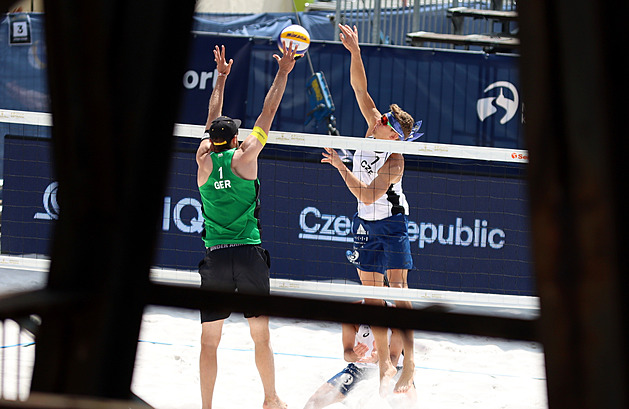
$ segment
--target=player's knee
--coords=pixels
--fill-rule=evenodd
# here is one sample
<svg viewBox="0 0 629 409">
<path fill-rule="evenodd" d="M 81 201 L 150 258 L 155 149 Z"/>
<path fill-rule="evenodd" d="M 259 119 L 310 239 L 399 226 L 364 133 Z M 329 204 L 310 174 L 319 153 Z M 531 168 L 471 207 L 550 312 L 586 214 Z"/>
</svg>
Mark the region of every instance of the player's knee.
<svg viewBox="0 0 629 409">
<path fill-rule="evenodd" d="M 310 398 L 310 399 L 305 405 L 303 409 L 313 409 L 317 408 L 317 407 L 313 398 Z"/>
<path fill-rule="evenodd" d="M 408 288 L 407 277 L 407 270 L 397 269 L 392 269 L 387 271 L 387 277 L 389 282 L 389 286 L 393 288 Z"/>
<path fill-rule="evenodd" d="M 207 351 L 216 351 L 219 345 L 220 341 L 220 335 L 218 336 L 210 336 L 206 334 L 202 334 L 201 339 L 201 347 Z"/>
<path fill-rule="evenodd" d="M 408 286 L 405 281 L 401 280 L 390 280 L 389 282 L 389 286 L 392 288 L 407 288 Z"/>
<path fill-rule="evenodd" d="M 215 351 L 217 350 L 219 345 L 219 341 L 214 339 L 210 340 L 204 340 L 202 339 L 201 343 L 201 347 L 207 351 Z"/>
<path fill-rule="evenodd" d="M 253 342 L 257 345 L 261 345 L 270 344 L 270 335 L 268 331 L 251 331 L 251 335 Z"/>
<path fill-rule="evenodd" d="M 304 409 L 317 409 L 322 408 L 330 404 L 332 402 L 326 402 L 328 401 L 324 397 L 317 394 L 313 396 L 309 399 L 309 400 L 304 407 Z"/>
<path fill-rule="evenodd" d="M 251 337 L 255 344 L 261 344 L 270 343 L 270 332 L 268 326 L 264 325 L 250 325 L 250 331 Z"/>
</svg>

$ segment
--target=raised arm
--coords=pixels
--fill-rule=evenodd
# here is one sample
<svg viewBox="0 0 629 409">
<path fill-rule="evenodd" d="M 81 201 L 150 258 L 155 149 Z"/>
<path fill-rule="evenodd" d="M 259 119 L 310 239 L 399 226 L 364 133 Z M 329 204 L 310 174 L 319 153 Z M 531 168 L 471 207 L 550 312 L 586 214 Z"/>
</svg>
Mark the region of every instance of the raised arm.
<svg viewBox="0 0 629 409">
<path fill-rule="evenodd" d="M 218 117 L 222 115 L 223 100 L 226 80 L 231 70 L 233 60 L 231 59 L 227 62 L 225 55 L 225 47 L 223 44 L 221 47 L 215 46 L 213 52 L 216 65 L 217 78 L 208 103 L 208 114 L 205 127 L 206 131 L 210 128 L 211 122 Z M 197 151 L 196 158 L 198 164 L 202 167 L 205 158 L 211 149 L 211 141 L 207 138 L 203 138 Z"/>
<path fill-rule="evenodd" d="M 206 129 L 209 129 L 212 121 L 222 115 L 223 100 L 226 80 L 231 70 L 233 60 L 231 59 L 227 62 L 225 55 L 225 47 L 223 44 L 220 49 L 217 45 L 213 51 L 215 59 L 217 76 L 213 90 L 209 100 L 208 109 L 208 114 L 206 122 Z"/>
<path fill-rule="evenodd" d="M 288 76 L 294 67 L 295 63 L 295 56 L 297 45 L 289 49 L 284 48 L 282 58 L 276 54 L 272 55 L 278 63 L 278 70 L 271 86 L 265 98 L 263 108 L 254 125 L 253 132 L 243 141 L 235 155 L 232 163 L 235 170 L 240 177 L 247 179 L 254 179 L 257 175 L 257 158 L 266 143 L 268 133 L 286 88 Z"/>
<path fill-rule="evenodd" d="M 358 35 L 356 25 L 353 29 L 346 25 L 339 24 L 340 32 L 339 37 L 345 47 L 351 54 L 350 71 L 350 83 L 354 91 L 357 102 L 362 113 L 368 125 L 368 129 L 371 129 L 375 122 L 381 115 L 377 109 L 373 100 L 369 94 L 367 88 L 367 79 L 358 41 Z"/>
<path fill-rule="evenodd" d="M 292 49 L 284 49 L 282 58 L 276 54 L 272 55 L 278 63 L 278 70 L 274 80 L 266 96 L 262 110 L 256 121 L 254 126 L 260 127 L 266 133 L 270 132 L 271 125 L 285 91 L 288 76 L 294 67 L 295 63 L 295 57 L 297 46 L 296 44 Z"/>
<path fill-rule="evenodd" d="M 392 153 L 380 169 L 375 179 L 368 185 L 358 179 L 347 167 L 340 158 L 336 150 L 329 148 L 324 149 L 322 163 L 328 163 L 335 167 L 339 172 L 351 193 L 364 204 L 369 205 L 373 203 L 387 192 L 391 184 L 397 183 L 402 177 L 404 169 L 404 160 L 401 154 Z"/>
<path fill-rule="evenodd" d="M 342 323 L 342 341 L 344 353 L 344 360 L 347 362 L 355 362 L 359 361 L 362 357 L 357 354 L 354 350 L 355 342 L 355 337 L 357 330 L 356 325 L 352 324 Z"/>
</svg>

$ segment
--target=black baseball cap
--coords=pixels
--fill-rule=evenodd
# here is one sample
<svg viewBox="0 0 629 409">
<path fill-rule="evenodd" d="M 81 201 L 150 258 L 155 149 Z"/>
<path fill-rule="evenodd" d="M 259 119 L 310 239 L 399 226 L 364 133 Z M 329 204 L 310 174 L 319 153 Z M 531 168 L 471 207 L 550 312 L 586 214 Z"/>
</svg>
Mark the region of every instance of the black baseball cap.
<svg viewBox="0 0 629 409">
<path fill-rule="evenodd" d="M 242 122 L 238 119 L 233 119 L 227 116 L 220 116 L 212 121 L 209 130 L 209 134 L 211 139 L 215 141 L 225 141 L 229 142 L 238 132 L 238 129 Z"/>
</svg>

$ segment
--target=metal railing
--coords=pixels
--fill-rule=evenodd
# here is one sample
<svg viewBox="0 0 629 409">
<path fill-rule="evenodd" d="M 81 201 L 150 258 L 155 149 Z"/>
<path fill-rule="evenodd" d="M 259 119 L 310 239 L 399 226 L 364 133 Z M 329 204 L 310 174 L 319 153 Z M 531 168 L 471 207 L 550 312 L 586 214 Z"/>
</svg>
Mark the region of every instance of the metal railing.
<svg viewBox="0 0 629 409">
<path fill-rule="evenodd" d="M 347 24 L 358 28 L 360 42 L 372 44 L 406 45 L 406 34 L 410 32 L 427 31 L 445 34 L 452 33 L 452 23 L 446 14 L 449 8 L 462 6 L 481 9 L 489 9 L 506 11 L 516 9 L 516 0 L 461 1 L 457 0 L 337 0 L 334 18 L 335 23 Z M 463 29 L 465 34 L 488 32 L 494 31 L 489 25 L 493 22 L 475 20 L 466 24 Z M 338 38 L 339 30 L 337 24 L 335 24 L 335 38 Z"/>
</svg>

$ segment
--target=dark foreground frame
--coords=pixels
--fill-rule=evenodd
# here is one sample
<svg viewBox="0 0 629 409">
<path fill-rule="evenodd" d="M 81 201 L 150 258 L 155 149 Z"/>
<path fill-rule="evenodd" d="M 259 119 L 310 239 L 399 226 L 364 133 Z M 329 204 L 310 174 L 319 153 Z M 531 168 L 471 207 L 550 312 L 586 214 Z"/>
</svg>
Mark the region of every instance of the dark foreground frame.
<svg viewBox="0 0 629 409">
<path fill-rule="evenodd" d="M 130 387 L 142 313 L 145 305 L 154 304 L 195 308 L 212 305 L 237 311 L 253 309 L 272 316 L 333 320 L 340 316 L 375 325 L 542 341 L 545 350 L 550 408 L 627 408 L 627 371 L 628 302 L 622 295 L 627 293 L 627 241 L 621 237 L 627 199 L 621 194 L 625 181 L 626 126 L 624 96 L 629 92 L 626 61 L 615 54 L 621 47 L 624 10 L 628 7 L 596 2 L 573 1 L 568 4 L 528 1 L 519 10 L 522 47 L 522 71 L 530 161 L 530 177 L 534 255 L 542 317 L 534 321 L 459 314 L 437 309 L 401 310 L 291 298 L 213 294 L 211 302 L 202 290 L 150 284 L 149 271 L 155 245 L 154 225 L 159 216 L 177 99 L 176 88 L 187 50 L 181 48 L 189 31 L 194 2 L 152 1 L 149 11 L 137 1 L 46 2 L 47 40 L 52 105 L 55 172 L 64 192 L 58 196 L 64 210 L 54 232 L 49 281 L 46 289 L 3 299 L 0 307 L 3 318 L 34 313 L 42 315 L 32 387 L 34 397 L 44 394 L 88 396 L 94 398 L 133 400 Z"/>
</svg>

